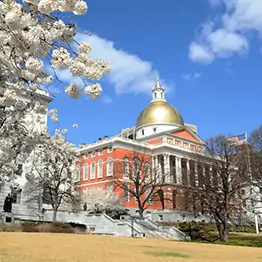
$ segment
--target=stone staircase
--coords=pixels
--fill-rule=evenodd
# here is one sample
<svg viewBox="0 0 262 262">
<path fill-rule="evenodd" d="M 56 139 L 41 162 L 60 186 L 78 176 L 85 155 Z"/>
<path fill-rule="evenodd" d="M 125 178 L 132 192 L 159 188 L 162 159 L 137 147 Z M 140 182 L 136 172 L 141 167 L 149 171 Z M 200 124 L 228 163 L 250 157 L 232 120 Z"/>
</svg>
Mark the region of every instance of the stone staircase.
<svg viewBox="0 0 262 262">
<path fill-rule="evenodd" d="M 158 239 L 178 240 L 179 241 L 190 241 L 190 237 L 176 228 L 174 227 L 164 227 L 157 224 L 151 220 L 147 218 L 144 219 L 144 220 L 138 218 L 134 219 L 133 224 L 137 229 L 143 233 L 145 233 L 147 238 L 148 237 Z M 125 219 L 128 220 L 128 219 L 129 218 Z"/>
</svg>

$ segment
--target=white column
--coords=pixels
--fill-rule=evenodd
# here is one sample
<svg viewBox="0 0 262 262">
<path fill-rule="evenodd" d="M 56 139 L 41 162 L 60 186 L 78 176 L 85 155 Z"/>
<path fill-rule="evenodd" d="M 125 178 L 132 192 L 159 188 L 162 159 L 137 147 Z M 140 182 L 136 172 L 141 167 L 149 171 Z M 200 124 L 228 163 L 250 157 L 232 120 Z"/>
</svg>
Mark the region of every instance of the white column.
<svg viewBox="0 0 262 262">
<path fill-rule="evenodd" d="M 206 175 L 206 168 L 204 164 L 202 165 L 203 167 L 203 176 L 202 174 L 203 180 L 203 187 L 205 190 L 205 183 L 207 182 Z"/>
<path fill-rule="evenodd" d="M 177 184 L 182 184 L 182 179 L 181 164 L 181 157 L 177 157 L 176 155 L 176 174 Z"/>
<path fill-rule="evenodd" d="M 152 161 L 151 166 L 152 166 L 151 175 L 151 179 L 154 179 L 155 175 L 155 156 L 152 156 L 152 160 L 150 161 Z"/>
<path fill-rule="evenodd" d="M 155 158 L 155 171 L 157 182 L 160 182 L 161 170 L 158 157 L 160 156 L 156 155 Z"/>
<path fill-rule="evenodd" d="M 195 161 L 195 183 L 196 187 L 199 185 L 198 180 L 198 163 L 199 162 Z"/>
<path fill-rule="evenodd" d="M 187 180 L 187 185 L 190 185 L 190 164 L 189 159 L 186 159 L 186 166 Z"/>
<path fill-rule="evenodd" d="M 166 154 L 164 154 L 164 174 L 163 174 L 165 178 L 165 181 L 169 183 L 171 182 L 170 169 L 170 155 Z"/>
</svg>

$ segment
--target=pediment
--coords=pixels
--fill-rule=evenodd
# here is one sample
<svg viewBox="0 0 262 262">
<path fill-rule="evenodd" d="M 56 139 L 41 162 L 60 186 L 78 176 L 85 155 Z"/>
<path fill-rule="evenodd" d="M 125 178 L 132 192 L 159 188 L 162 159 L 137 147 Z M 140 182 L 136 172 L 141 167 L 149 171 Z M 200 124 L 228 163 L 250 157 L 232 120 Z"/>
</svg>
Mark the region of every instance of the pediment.
<svg viewBox="0 0 262 262">
<path fill-rule="evenodd" d="M 176 137 L 177 137 L 190 141 L 203 144 L 205 143 L 199 136 L 195 134 L 191 131 L 190 132 L 187 128 L 183 128 L 183 129 L 174 130 L 169 132 L 168 133 Z"/>
</svg>

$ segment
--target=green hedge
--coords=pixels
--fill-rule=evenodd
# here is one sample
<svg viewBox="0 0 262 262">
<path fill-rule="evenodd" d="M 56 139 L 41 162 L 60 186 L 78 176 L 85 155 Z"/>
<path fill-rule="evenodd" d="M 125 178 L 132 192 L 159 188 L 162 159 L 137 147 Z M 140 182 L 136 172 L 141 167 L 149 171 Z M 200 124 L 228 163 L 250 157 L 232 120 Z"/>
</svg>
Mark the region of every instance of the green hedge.
<svg viewBox="0 0 262 262">
<path fill-rule="evenodd" d="M 218 233 L 217 232 L 217 228 L 215 223 L 193 222 L 159 222 L 160 225 L 165 226 L 173 226 L 177 228 L 181 231 L 185 233 L 190 236 L 192 240 L 213 242 L 213 241 L 217 240 Z M 243 226 L 233 225 L 235 226 L 230 226 L 230 232 L 247 233 L 255 233 L 255 228 L 251 226 Z"/>
<path fill-rule="evenodd" d="M 35 221 L 23 221 L 25 222 L 21 223 L 21 230 L 24 232 L 42 232 L 61 233 L 71 233 L 82 232 L 86 230 L 86 225 L 72 222 L 66 223 L 57 222 L 53 223 L 49 222 L 44 222 L 46 223 Z"/>
</svg>

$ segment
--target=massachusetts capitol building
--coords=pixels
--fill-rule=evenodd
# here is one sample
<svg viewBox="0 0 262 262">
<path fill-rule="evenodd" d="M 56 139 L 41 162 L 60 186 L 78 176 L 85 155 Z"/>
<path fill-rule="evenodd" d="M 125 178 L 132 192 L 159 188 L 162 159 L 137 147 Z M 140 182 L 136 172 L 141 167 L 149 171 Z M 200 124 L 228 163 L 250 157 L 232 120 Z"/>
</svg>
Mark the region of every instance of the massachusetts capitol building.
<svg viewBox="0 0 262 262">
<path fill-rule="evenodd" d="M 177 110 L 169 104 L 165 98 L 165 90 L 158 78 L 155 85 L 152 89 L 152 98 L 150 103 L 140 114 L 137 119 L 135 127 L 129 128 L 124 130 L 119 134 L 112 137 L 105 137 L 95 143 L 88 145 L 82 145 L 79 150 L 82 156 L 82 161 L 79 167 L 79 185 L 83 193 L 91 187 L 100 188 L 108 191 L 112 191 L 114 187 L 114 177 L 117 176 L 127 180 L 126 183 L 130 183 L 126 178 L 123 169 L 116 168 L 117 162 L 124 162 L 127 157 L 134 155 L 135 150 L 146 152 L 151 160 L 153 168 L 157 168 L 163 172 L 163 174 L 167 174 L 165 186 L 161 189 L 163 194 L 163 198 L 152 202 L 145 212 L 149 218 L 155 213 L 160 220 L 176 220 L 193 219 L 192 207 L 189 203 L 192 198 L 189 187 L 198 185 L 198 175 L 207 174 L 211 167 L 204 164 L 197 163 L 191 159 L 193 151 L 204 151 L 205 142 L 197 135 L 197 126 L 184 123 L 183 118 Z M 132 212 L 138 212 L 136 199 L 130 194 L 123 189 L 116 192 L 123 197 L 125 206 Z"/>
</svg>

